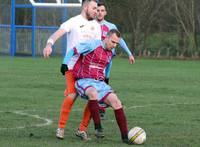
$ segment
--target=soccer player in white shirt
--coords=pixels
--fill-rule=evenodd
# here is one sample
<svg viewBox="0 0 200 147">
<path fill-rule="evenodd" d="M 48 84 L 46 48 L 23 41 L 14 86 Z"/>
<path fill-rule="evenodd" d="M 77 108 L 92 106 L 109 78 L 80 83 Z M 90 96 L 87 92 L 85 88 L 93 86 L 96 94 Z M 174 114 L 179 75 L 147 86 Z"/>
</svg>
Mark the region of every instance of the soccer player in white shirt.
<svg viewBox="0 0 200 147">
<path fill-rule="evenodd" d="M 52 52 L 52 47 L 56 41 L 58 39 L 62 36 L 67 33 L 67 47 L 66 52 L 67 52 L 71 49 L 77 44 L 81 42 L 83 42 L 90 39 L 101 39 L 101 28 L 99 24 L 93 19 L 96 17 L 97 11 L 97 4 L 96 0 L 83 0 L 82 3 L 82 7 L 81 14 L 71 18 L 62 24 L 61 25 L 59 29 L 52 35 L 50 37 L 47 41 L 46 47 L 44 48 L 43 52 L 44 58 L 48 58 Z M 73 76 L 72 70 L 75 64 L 79 57 L 80 56 L 75 56 L 69 63 L 67 68 L 67 66 L 63 64 L 61 67 L 61 71 L 66 78 L 66 83 L 67 87 L 64 93 L 65 98 L 62 104 L 60 115 L 57 132 L 56 133 L 56 137 L 60 139 L 64 139 L 64 129 L 66 124 L 72 107 L 74 102 L 75 102 L 77 95 L 74 83 L 75 83 L 75 79 Z M 83 133 L 84 137 L 83 139 L 87 140 L 87 135 L 84 131 Z"/>
</svg>

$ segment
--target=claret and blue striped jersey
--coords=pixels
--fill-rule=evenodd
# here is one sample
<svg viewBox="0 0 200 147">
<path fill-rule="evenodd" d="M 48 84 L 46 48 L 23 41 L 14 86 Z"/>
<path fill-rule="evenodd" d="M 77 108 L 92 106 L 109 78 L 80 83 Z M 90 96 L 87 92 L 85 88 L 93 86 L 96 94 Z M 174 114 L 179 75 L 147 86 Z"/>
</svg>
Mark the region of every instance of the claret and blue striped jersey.
<svg viewBox="0 0 200 147">
<path fill-rule="evenodd" d="M 65 57 L 63 62 L 64 64 L 68 64 L 71 59 L 74 55 L 80 54 L 81 56 L 79 60 L 77 62 L 73 70 L 75 78 L 91 78 L 99 80 L 104 80 L 105 78 L 105 69 L 107 66 L 111 61 L 113 55 L 112 51 L 108 50 L 106 50 L 102 40 L 90 40 L 85 42 L 80 43 L 67 53 Z"/>
</svg>

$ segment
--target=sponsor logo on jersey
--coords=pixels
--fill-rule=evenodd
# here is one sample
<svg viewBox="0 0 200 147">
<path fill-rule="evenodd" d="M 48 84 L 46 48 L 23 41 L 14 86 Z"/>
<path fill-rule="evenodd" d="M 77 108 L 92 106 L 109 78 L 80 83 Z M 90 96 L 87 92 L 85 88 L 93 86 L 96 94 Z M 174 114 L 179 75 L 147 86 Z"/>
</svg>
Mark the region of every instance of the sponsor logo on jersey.
<svg viewBox="0 0 200 147">
<path fill-rule="evenodd" d="M 83 28 L 84 26 L 85 25 L 81 25 L 80 28 Z"/>
</svg>

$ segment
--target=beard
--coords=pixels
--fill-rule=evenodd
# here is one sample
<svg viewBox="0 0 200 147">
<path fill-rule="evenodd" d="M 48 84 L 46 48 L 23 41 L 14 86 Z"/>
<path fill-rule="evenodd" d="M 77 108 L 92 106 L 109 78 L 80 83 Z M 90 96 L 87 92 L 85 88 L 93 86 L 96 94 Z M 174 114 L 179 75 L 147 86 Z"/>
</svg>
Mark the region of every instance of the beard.
<svg viewBox="0 0 200 147">
<path fill-rule="evenodd" d="M 89 20 L 93 20 L 95 18 L 93 17 L 92 17 L 90 13 L 87 11 L 86 14 L 86 18 Z"/>
</svg>

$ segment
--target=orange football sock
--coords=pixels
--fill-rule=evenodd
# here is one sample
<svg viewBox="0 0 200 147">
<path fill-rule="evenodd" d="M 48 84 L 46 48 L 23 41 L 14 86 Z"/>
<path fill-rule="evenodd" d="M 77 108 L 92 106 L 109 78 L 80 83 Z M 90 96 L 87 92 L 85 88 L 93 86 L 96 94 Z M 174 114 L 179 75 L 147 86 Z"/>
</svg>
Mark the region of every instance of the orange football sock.
<svg viewBox="0 0 200 147">
<path fill-rule="evenodd" d="M 91 114 L 89 109 L 88 104 L 87 104 L 84 109 L 83 117 L 81 122 L 79 126 L 79 130 L 82 131 L 86 131 L 88 127 L 91 117 Z"/>
<path fill-rule="evenodd" d="M 61 109 L 60 116 L 58 126 L 58 128 L 64 128 L 68 120 L 69 115 L 74 102 L 74 99 L 68 96 L 64 99 Z"/>
</svg>

